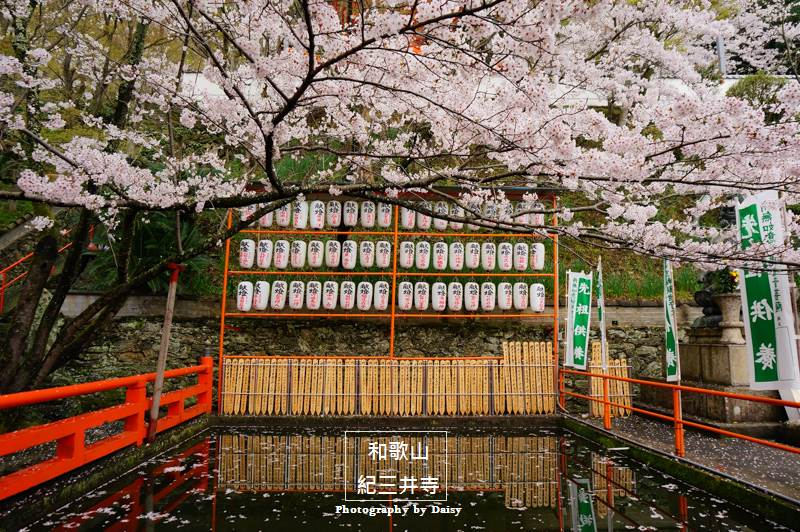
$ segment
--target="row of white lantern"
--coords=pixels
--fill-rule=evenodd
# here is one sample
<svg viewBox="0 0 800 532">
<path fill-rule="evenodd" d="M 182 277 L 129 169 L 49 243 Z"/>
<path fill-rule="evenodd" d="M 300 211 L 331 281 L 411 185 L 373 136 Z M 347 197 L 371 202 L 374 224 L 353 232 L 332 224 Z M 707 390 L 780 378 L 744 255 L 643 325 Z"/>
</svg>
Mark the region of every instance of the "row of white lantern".
<svg viewBox="0 0 800 532">
<path fill-rule="evenodd" d="M 250 269 L 255 264 L 258 268 L 267 269 L 273 264 L 276 269 L 303 268 L 307 264 L 313 268 L 320 268 L 324 262 L 325 266 L 332 268 L 341 266 L 345 269 L 354 269 L 357 263 L 364 268 L 388 268 L 391 263 L 391 244 L 387 241 L 367 241 L 357 242 L 349 239 L 342 243 L 335 240 L 306 242 L 301 240 L 290 241 L 284 240 L 258 240 L 244 239 L 240 241 L 239 262 L 241 268 Z M 398 257 L 398 266 L 404 269 L 415 268 L 427 271 L 431 266 L 438 271 L 482 268 L 487 271 L 498 269 L 502 271 L 526 271 L 529 266 L 534 270 L 544 269 L 545 249 L 542 243 L 529 244 L 522 242 L 515 243 L 473 242 L 438 242 L 432 243 L 423 240 L 418 242 L 404 241 L 399 244 Z"/>
<path fill-rule="evenodd" d="M 311 281 L 307 282 L 275 280 L 271 285 L 266 281 L 244 281 L 239 283 L 237 291 L 237 307 L 238 311 L 265 310 L 268 306 L 273 310 L 282 310 L 288 305 L 289 309 L 328 310 L 340 309 L 350 310 L 355 307 L 361 311 L 375 310 L 386 311 L 391 296 L 389 283 L 385 281 L 355 283 L 351 281 L 338 282 L 334 281 Z M 530 309 L 535 312 L 543 312 L 545 308 L 545 286 L 538 283 L 529 285 L 523 282 L 514 283 L 502 282 L 496 285 L 490 282 L 479 284 L 475 282 L 428 283 L 423 281 L 412 283 L 404 280 L 397 285 L 397 304 L 399 309 L 405 311 L 411 310 L 426 311 L 429 307 L 435 311 L 465 311 L 522 310 Z"/>
<path fill-rule="evenodd" d="M 327 201 L 314 200 L 289 203 L 260 217 L 257 224 L 262 227 L 269 227 L 275 224 L 282 227 L 321 229 L 326 226 L 335 228 L 342 225 L 352 227 L 359 225 L 368 228 L 376 226 L 386 228 L 392 225 L 393 206 L 383 203 L 347 201 L 343 203 L 335 200 Z M 527 212 L 533 210 L 543 210 L 539 203 L 518 202 L 515 209 L 510 202 L 505 205 L 506 212 L 501 216 L 497 204 L 487 203 L 482 212 L 487 221 L 501 218 L 518 223 L 539 226 L 544 225 L 545 218 L 542 212 Z M 419 229 L 426 230 L 432 228 L 443 231 L 449 228 L 460 231 L 464 226 L 463 222 L 450 221 L 405 207 L 400 208 L 400 224 L 403 229 Z M 440 215 L 463 219 L 466 213 L 461 206 L 440 201 L 432 205 L 427 202 L 420 204 L 422 208 Z M 258 206 L 248 206 L 241 210 L 241 220 L 249 220 L 255 213 Z M 477 230 L 480 226 L 467 223 L 467 229 Z"/>
</svg>

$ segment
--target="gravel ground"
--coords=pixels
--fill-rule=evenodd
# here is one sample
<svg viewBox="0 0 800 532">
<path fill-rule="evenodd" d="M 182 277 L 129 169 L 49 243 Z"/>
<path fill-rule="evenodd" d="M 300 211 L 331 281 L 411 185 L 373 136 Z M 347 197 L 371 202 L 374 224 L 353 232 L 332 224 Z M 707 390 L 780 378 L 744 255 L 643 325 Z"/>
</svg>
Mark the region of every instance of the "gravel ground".
<svg viewBox="0 0 800 532">
<path fill-rule="evenodd" d="M 720 472 L 800 501 L 800 455 L 790 453 L 758 444 L 733 438 L 719 438 L 706 433 L 689 430 L 685 432 L 686 458 Z M 627 418 L 613 418 L 613 432 L 647 446 L 669 453 L 674 452 L 674 435 L 671 425 L 655 420 L 634 415 Z M 588 419 L 584 420 L 602 429 L 602 420 Z"/>
</svg>

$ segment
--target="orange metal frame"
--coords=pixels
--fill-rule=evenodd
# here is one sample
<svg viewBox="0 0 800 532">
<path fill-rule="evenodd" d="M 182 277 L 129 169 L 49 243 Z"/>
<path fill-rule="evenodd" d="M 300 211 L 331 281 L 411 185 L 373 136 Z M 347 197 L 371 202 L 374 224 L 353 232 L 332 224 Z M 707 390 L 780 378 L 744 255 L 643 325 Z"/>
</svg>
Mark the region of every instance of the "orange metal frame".
<svg viewBox="0 0 800 532">
<path fill-rule="evenodd" d="M 0 477 L 0 501 L 131 445 L 141 445 L 146 432 L 145 417 L 153 401 L 147 395 L 147 383 L 155 381 L 155 372 L 141 375 L 5 395 L 0 395 L 0 409 L 16 408 L 66 398 L 125 388 L 125 403 L 61 420 L 0 435 L 0 456 L 5 456 L 44 444 L 55 443 L 55 455 L 49 459 Z M 167 371 L 164 378 L 174 378 L 197 375 L 197 384 L 166 393 L 161 397 L 161 405 L 167 408 L 166 416 L 158 420 L 157 431 L 162 432 L 192 418 L 211 412 L 213 361 L 212 357 L 202 357 L 200 365 Z M 86 431 L 115 421 L 124 421 L 122 432 L 86 445 Z M 196 404 L 186 407 L 185 400 L 196 397 Z"/>
<path fill-rule="evenodd" d="M 389 354 L 365 357 L 353 356 L 323 356 L 314 358 L 357 359 L 378 359 L 395 358 L 395 320 L 424 318 L 447 319 L 495 319 L 552 318 L 554 365 L 554 386 L 557 385 L 558 365 L 558 316 L 559 306 L 558 257 L 558 234 L 552 232 L 546 235 L 490 232 L 438 232 L 400 231 L 399 226 L 399 207 L 395 205 L 393 231 L 356 231 L 273 229 L 244 229 L 239 233 L 261 235 L 341 235 L 364 236 L 388 236 L 393 238 L 392 272 L 370 272 L 309 270 L 239 270 L 230 268 L 231 239 L 226 239 L 220 317 L 220 326 L 218 350 L 219 364 L 217 391 L 217 413 L 219 414 L 223 391 L 222 366 L 227 358 L 241 358 L 241 356 L 225 354 L 224 341 L 226 330 L 232 327 L 226 323 L 228 318 L 368 318 L 389 319 Z M 364 277 L 377 276 L 391 278 L 391 298 L 388 312 L 302 312 L 286 311 L 264 312 L 231 312 L 227 310 L 228 296 L 228 284 L 231 276 L 241 276 L 246 275 L 280 275 L 297 276 L 310 275 Z M 396 290 L 398 277 L 459 277 L 464 276 L 482 278 L 503 277 L 526 278 L 551 277 L 553 281 L 553 313 L 504 313 L 500 314 L 416 312 L 397 312 L 396 307 Z M 498 238 L 506 237 L 549 238 L 553 243 L 552 273 L 493 272 L 488 273 L 440 272 L 398 272 L 397 263 L 398 244 L 400 236 L 405 237 L 421 236 L 440 237 Z M 460 357 L 448 357 L 448 360 L 486 360 L 499 357 L 464 356 Z M 228 210 L 226 227 L 231 228 L 233 224 L 233 210 Z M 552 227 L 559 225 L 556 213 L 552 215 Z M 557 206 L 557 196 L 552 195 L 552 205 L 554 212 Z M 434 360 L 438 357 L 427 357 Z M 298 358 L 296 356 L 282 358 Z"/>
</svg>

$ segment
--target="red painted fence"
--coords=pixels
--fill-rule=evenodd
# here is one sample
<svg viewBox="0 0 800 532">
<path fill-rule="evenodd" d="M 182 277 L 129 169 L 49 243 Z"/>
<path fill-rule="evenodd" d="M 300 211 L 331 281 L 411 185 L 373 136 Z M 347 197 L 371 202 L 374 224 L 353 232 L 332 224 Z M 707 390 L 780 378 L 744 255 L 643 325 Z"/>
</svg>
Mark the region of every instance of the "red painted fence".
<svg viewBox="0 0 800 532">
<path fill-rule="evenodd" d="M 145 417 L 150 408 L 151 400 L 147 395 L 147 383 L 155 380 L 155 373 L 5 395 L 0 395 L 0 409 L 16 408 L 66 398 L 124 388 L 126 392 L 124 403 L 57 421 L 0 435 L 0 457 L 19 452 L 40 445 L 54 442 L 56 446 L 54 457 L 0 477 L 0 500 L 17 494 L 128 446 L 142 444 L 146 431 Z M 161 432 L 200 415 L 211 412 L 213 372 L 213 358 L 203 356 L 199 365 L 167 371 L 164 375 L 166 379 L 197 375 L 197 383 L 162 395 L 160 404 L 167 409 L 167 415 L 158 419 L 157 430 Z M 87 445 L 85 439 L 87 430 L 115 421 L 124 421 L 124 426 L 121 432 Z M 194 405 L 186 407 L 184 402 L 190 398 L 197 398 Z"/>
</svg>

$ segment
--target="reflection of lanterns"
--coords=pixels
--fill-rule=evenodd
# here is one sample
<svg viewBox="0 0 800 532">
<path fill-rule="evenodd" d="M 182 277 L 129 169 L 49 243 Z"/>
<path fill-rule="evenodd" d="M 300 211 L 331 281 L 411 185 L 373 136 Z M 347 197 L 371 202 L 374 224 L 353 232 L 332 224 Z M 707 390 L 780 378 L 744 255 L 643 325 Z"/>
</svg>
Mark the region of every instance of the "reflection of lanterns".
<svg viewBox="0 0 800 532">
<path fill-rule="evenodd" d="M 400 243 L 400 247 L 398 255 L 398 261 L 401 268 L 407 269 L 412 267 L 414 263 L 415 250 L 414 243 L 409 241 L 404 241 Z"/>
<path fill-rule="evenodd" d="M 450 213 L 451 217 L 456 218 L 464 218 L 464 209 L 458 205 L 454 204 L 450 206 Z M 455 230 L 459 230 L 463 229 L 463 222 L 459 221 L 452 221 L 448 222 L 450 227 Z"/>
<path fill-rule="evenodd" d="M 356 265 L 357 245 L 356 241 L 350 240 L 346 240 L 342 245 L 342 267 L 345 269 L 350 270 L 354 269 Z"/>
<path fill-rule="evenodd" d="M 507 282 L 500 282 L 497 288 L 498 306 L 500 310 L 510 310 L 513 305 L 513 289 L 511 283 Z"/>
<path fill-rule="evenodd" d="M 290 282 L 289 289 L 289 307 L 294 310 L 302 309 L 304 300 L 305 291 L 304 282 L 297 280 Z"/>
<path fill-rule="evenodd" d="M 373 285 L 367 281 L 361 281 L 357 287 L 357 309 L 363 311 L 367 311 L 371 308 L 373 296 Z"/>
<path fill-rule="evenodd" d="M 514 308 L 517 310 L 523 310 L 527 309 L 529 302 L 529 294 L 528 296 L 529 289 L 527 284 L 523 282 L 518 282 L 514 284 L 513 291 L 513 296 Z"/>
<path fill-rule="evenodd" d="M 514 246 L 514 269 L 518 271 L 524 271 L 528 269 L 529 249 L 527 243 L 516 243 Z"/>
<path fill-rule="evenodd" d="M 353 201 L 346 201 L 343 206 L 342 215 L 343 224 L 350 227 L 354 226 L 358 224 L 358 206 L 357 202 Z"/>
<path fill-rule="evenodd" d="M 430 259 L 431 247 L 429 242 L 425 241 L 420 241 L 416 243 L 415 258 L 415 265 L 417 269 L 426 270 L 430 267 Z"/>
<path fill-rule="evenodd" d="M 375 225 L 376 217 L 376 207 L 374 202 L 368 201 L 363 201 L 360 206 L 360 221 L 362 226 L 366 228 L 371 228 Z"/>
<path fill-rule="evenodd" d="M 249 281 L 243 281 L 238 284 L 237 291 L 237 308 L 239 311 L 246 312 L 250 311 L 252 306 L 253 292 L 253 284 Z"/>
<path fill-rule="evenodd" d="M 511 243 L 505 242 L 501 242 L 498 247 L 498 253 L 499 257 L 498 264 L 500 271 L 510 271 L 513 266 L 513 247 Z"/>
<path fill-rule="evenodd" d="M 436 242 L 433 246 L 433 265 L 436 270 L 442 271 L 447 269 L 448 259 L 448 245 L 444 242 Z"/>
<path fill-rule="evenodd" d="M 464 264 L 464 246 L 460 241 L 450 242 L 449 249 L 449 264 L 451 269 L 455 271 L 462 271 Z"/>
<path fill-rule="evenodd" d="M 272 225 L 273 221 L 273 211 L 271 211 L 264 214 L 260 217 L 258 222 L 260 227 L 265 227 L 263 228 L 269 227 Z"/>
<path fill-rule="evenodd" d="M 398 307 L 402 310 L 406 311 L 411 309 L 414 301 L 414 288 L 411 282 L 405 281 L 398 284 Z"/>
<path fill-rule="evenodd" d="M 334 240 L 330 240 L 326 242 L 325 249 L 325 258 L 326 266 L 330 268 L 334 268 L 339 266 L 340 262 L 341 250 L 341 245 L 339 241 Z"/>
<path fill-rule="evenodd" d="M 545 309 L 545 288 L 543 284 L 535 283 L 530 286 L 530 305 L 531 309 L 535 312 L 543 312 Z"/>
<path fill-rule="evenodd" d="M 256 259 L 258 268 L 268 269 L 272 263 L 273 247 L 273 242 L 270 240 L 259 240 L 257 250 L 257 254 Z"/>
<path fill-rule="evenodd" d="M 284 227 L 288 227 L 291 223 L 292 219 L 292 207 L 291 202 L 287 204 L 283 205 L 276 210 L 276 221 L 277 225 Z"/>
<path fill-rule="evenodd" d="M 319 200 L 315 200 L 310 202 L 309 213 L 309 224 L 312 229 L 322 229 L 325 224 L 325 203 Z"/>
<path fill-rule="evenodd" d="M 275 242 L 274 249 L 274 260 L 273 258 L 274 266 L 278 269 L 284 269 L 287 267 L 289 260 L 289 242 L 286 240 L 279 240 Z"/>
<path fill-rule="evenodd" d="M 497 248 L 495 244 L 491 242 L 484 242 L 481 247 L 481 264 L 483 269 L 487 271 L 491 271 L 495 269 L 496 263 Z"/>
<path fill-rule="evenodd" d="M 239 260 L 240 267 L 247 269 L 252 268 L 255 257 L 255 242 L 250 239 L 244 239 L 240 241 Z"/>
<path fill-rule="evenodd" d="M 464 305 L 467 311 L 477 311 L 480 304 L 480 288 L 477 282 L 467 282 L 464 286 Z"/>
<path fill-rule="evenodd" d="M 323 294 L 322 299 L 324 310 L 334 310 L 337 305 L 339 288 L 337 282 L 329 280 L 324 282 L 323 289 Z"/>
<path fill-rule="evenodd" d="M 479 243 L 475 242 L 467 242 L 465 250 L 465 266 L 469 269 L 474 269 L 478 268 L 480 264 L 481 254 L 481 247 Z"/>
<path fill-rule="evenodd" d="M 306 308 L 310 310 L 317 310 L 320 308 L 321 300 L 322 284 L 318 281 L 309 281 L 306 285 Z"/>
<path fill-rule="evenodd" d="M 442 282 L 434 282 L 431 288 L 431 306 L 434 311 L 440 312 L 445 310 L 447 305 L 447 286 Z"/>
<path fill-rule="evenodd" d="M 240 211 L 240 219 L 243 221 L 247 221 L 251 219 L 257 209 L 255 205 L 250 205 L 243 207 Z"/>
<path fill-rule="evenodd" d="M 341 224 L 342 206 L 340 202 L 335 200 L 327 201 L 326 212 L 326 221 L 329 227 L 336 228 L 340 226 Z"/>
<path fill-rule="evenodd" d="M 416 212 L 407 207 L 401 207 L 400 211 L 401 219 L 401 224 L 404 229 L 414 229 L 416 221 Z"/>
<path fill-rule="evenodd" d="M 378 241 L 376 245 L 376 257 L 375 261 L 378 268 L 387 268 L 390 266 L 392 257 L 391 254 L 391 244 L 387 241 Z"/>
<path fill-rule="evenodd" d="M 462 309 L 464 288 L 460 282 L 452 282 L 448 284 L 447 294 L 448 308 L 451 311 L 459 311 Z"/>
<path fill-rule="evenodd" d="M 354 307 L 355 301 L 355 295 L 356 287 L 354 282 L 350 281 L 343 281 L 340 286 L 340 292 L 339 296 L 341 309 L 350 310 Z"/>
<path fill-rule="evenodd" d="M 370 241 L 361 241 L 359 249 L 359 263 L 361 267 L 365 268 L 369 268 L 373 267 L 375 260 L 375 244 Z"/>
<path fill-rule="evenodd" d="M 268 305 L 270 293 L 270 286 L 268 282 L 264 281 L 258 281 L 254 283 L 253 306 L 256 310 L 264 311 Z"/>
<path fill-rule="evenodd" d="M 415 282 L 414 289 L 414 302 L 416 310 L 424 311 L 428 309 L 429 301 L 430 288 L 428 283 L 423 281 Z"/>
<path fill-rule="evenodd" d="M 416 224 L 418 229 L 426 230 L 431 227 L 431 216 L 426 213 L 417 211 L 416 216 Z M 431 206 L 429 202 L 422 202 L 421 208 L 428 210 L 430 210 Z"/>
<path fill-rule="evenodd" d="M 273 310 L 280 310 L 284 309 L 286 301 L 288 287 L 286 281 L 280 280 L 272 282 L 270 305 Z"/>
<path fill-rule="evenodd" d="M 448 214 L 448 206 L 445 202 L 441 201 L 436 203 L 435 208 L 435 213 L 446 218 L 441 218 L 437 217 L 433 219 L 433 225 L 436 230 L 443 231 L 447 229 L 448 223 L 446 217 Z"/>
<path fill-rule="evenodd" d="M 392 220 L 392 205 L 384 203 L 379 203 L 377 209 L 377 224 L 379 227 L 386 228 L 391 226 Z"/>
<path fill-rule="evenodd" d="M 296 240 L 291 242 L 290 253 L 290 263 L 292 268 L 299 269 L 303 268 L 305 265 L 307 246 L 306 242 L 301 240 Z"/>
<path fill-rule="evenodd" d="M 322 265 L 324 258 L 324 246 L 322 242 L 317 240 L 313 240 L 308 243 L 308 263 L 311 268 L 318 268 Z"/>
<path fill-rule="evenodd" d="M 494 310 L 496 301 L 496 288 L 494 284 L 490 282 L 484 282 L 481 286 L 481 306 L 482 310 L 486 311 L 490 311 Z"/>
<path fill-rule="evenodd" d="M 382 311 L 386 310 L 388 307 L 390 295 L 390 287 L 387 281 L 379 281 L 375 283 L 374 290 L 374 298 L 373 305 L 375 310 Z"/>
<path fill-rule="evenodd" d="M 305 229 L 307 225 L 308 221 L 309 213 L 309 205 L 307 201 L 299 201 L 294 204 L 293 215 L 293 224 L 294 228 L 299 229 Z"/>
<path fill-rule="evenodd" d="M 537 270 L 541 270 L 544 268 L 545 256 L 545 249 L 544 244 L 540 243 L 531 244 L 531 265 L 532 269 Z"/>
</svg>

